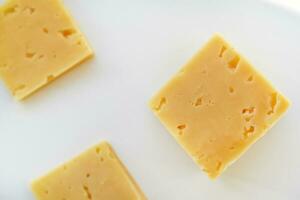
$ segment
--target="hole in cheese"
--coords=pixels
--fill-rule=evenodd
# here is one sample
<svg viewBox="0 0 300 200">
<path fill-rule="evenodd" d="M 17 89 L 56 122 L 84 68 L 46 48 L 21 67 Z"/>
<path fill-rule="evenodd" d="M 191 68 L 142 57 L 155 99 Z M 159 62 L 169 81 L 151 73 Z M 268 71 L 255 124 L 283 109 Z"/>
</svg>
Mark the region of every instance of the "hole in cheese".
<svg viewBox="0 0 300 200">
<path fill-rule="evenodd" d="M 84 193 L 85 191 L 85 196 L 90 200 L 92 200 L 92 195 L 89 189 L 85 184 L 83 187 Z"/>
<path fill-rule="evenodd" d="M 26 52 L 25 54 L 26 58 L 33 58 L 34 57 L 36 53 L 32 52 Z"/>
<path fill-rule="evenodd" d="M 242 114 L 250 114 L 254 113 L 255 109 L 254 107 L 248 107 L 250 108 L 245 108 L 242 110 Z"/>
<path fill-rule="evenodd" d="M 16 12 L 19 6 L 17 5 L 14 5 L 14 6 L 6 8 L 3 12 L 5 17 L 6 16 L 12 14 Z"/>
<path fill-rule="evenodd" d="M 52 82 L 55 78 L 55 76 L 53 75 L 48 75 L 46 79 L 46 81 L 47 83 Z"/>
<path fill-rule="evenodd" d="M 224 52 L 227 50 L 227 47 L 223 46 L 222 47 L 219 53 L 219 57 L 223 57 Z"/>
<path fill-rule="evenodd" d="M 272 93 L 270 96 L 270 100 L 269 105 L 270 103 L 270 109 L 267 114 L 270 115 L 274 113 L 277 103 L 277 95 L 278 97 L 277 93 Z"/>
<path fill-rule="evenodd" d="M 28 7 L 28 9 L 31 15 L 32 14 L 35 12 L 35 8 L 30 7 L 29 9 Z"/>
<path fill-rule="evenodd" d="M 166 98 L 164 97 L 163 96 L 160 100 L 159 104 L 158 105 L 155 109 L 156 111 L 160 111 L 162 108 L 167 102 Z"/>
<path fill-rule="evenodd" d="M 182 125 L 178 125 L 177 128 L 179 131 L 179 135 L 183 135 L 183 130 L 186 129 L 187 126 L 184 124 L 180 124 Z"/>
<path fill-rule="evenodd" d="M 213 100 L 209 99 L 207 104 L 208 106 L 212 106 L 216 104 L 215 103 Z"/>
<path fill-rule="evenodd" d="M 180 130 L 182 130 L 186 128 L 186 125 L 184 124 L 180 125 L 179 125 L 176 127 Z"/>
<path fill-rule="evenodd" d="M 76 33 L 75 29 L 69 28 L 71 29 L 65 29 L 58 32 L 65 38 L 68 38 L 74 34 Z"/>
<path fill-rule="evenodd" d="M 244 138 L 246 138 L 246 139 L 254 133 L 255 129 L 255 127 L 253 126 L 249 126 L 251 127 L 246 128 L 248 127 L 244 127 L 244 134 L 243 132 Z"/>
<path fill-rule="evenodd" d="M 235 90 L 234 89 L 231 85 L 229 88 L 229 93 L 234 93 Z"/>
<path fill-rule="evenodd" d="M 100 154 L 101 150 L 98 146 L 96 149 L 96 153 L 99 154 Z"/>
<path fill-rule="evenodd" d="M 43 29 L 42 27 L 42 31 L 47 34 L 49 33 L 49 30 L 48 29 L 44 27 Z"/>
<path fill-rule="evenodd" d="M 198 97 L 194 103 L 193 105 L 196 107 L 201 106 L 203 103 L 203 97 Z"/>
<path fill-rule="evenodd" d="M 76 44 L 79 46 L 82 46 L 82 41 L 80 40 L 78 41 L 77 42 Z"/>
<path fill-rule="evenodd" d="M 216 171 L 220 171 L 220 170 L 222 166 L 222 162 L 218 161 L 216 165 Z"/>
<path fill-rule="evenodd" d="M 230 150 L 232 151 L 235 150 L 235 146 L 230 146 L 229 149 Z"/>
<path fill-rule="evenodd" d="M 253 79 L 253 75 L 251 75 L 247 78 L 247 82 L 252 82 L 254 78 Z"/>
<path fill-rule="evenodd" d="M 252 116 L 248 116 L 244 118 L 246 122 L 248 122 L 254 117 Z"/>
<path fill-rule="evenodd" d="M 240 60 L 240 58 L 237 54 L 232 60 L 228 62 L 228 68 L 232 70 L 236 70 L 237 67 Z"/>
</svg>

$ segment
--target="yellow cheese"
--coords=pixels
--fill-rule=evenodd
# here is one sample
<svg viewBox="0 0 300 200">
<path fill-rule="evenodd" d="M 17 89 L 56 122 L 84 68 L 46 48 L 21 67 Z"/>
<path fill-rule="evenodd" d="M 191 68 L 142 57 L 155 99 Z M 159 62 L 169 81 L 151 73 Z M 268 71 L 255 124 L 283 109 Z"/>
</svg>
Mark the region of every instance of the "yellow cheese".
<svg viewBox="0 0 300 200">
<path fill-rule="evenodd" d="M 30 95 L 37 90 L 72 68 L 79 63 L 92 56 L 92 52 L 83 35 L 76 26 L 66 10 L 64 8 L 60 0 L 8 0 L 0 9 L 0 74 L 7 86 L 15 97 L 20 100 Z"/>
<path fill-rule="evenodd" d="M 91 148 L 77 157 L 56 169 L 45 176 L 33 182 L 32 189 L 35 195 L 38 200 L 103 200 L 142 200 L 146 199 L 142 192 L 121 162 L 109 144 L 104 142 Z"/>
<path fill-rule="evenodd" d="M 220 36 L 215 35 L 202 50 L 198 52 L 188 64 L 182 68 L 180 72 L 167 83 L 150 102 L 150 107 L 164 125 L 180 144 L 188 153 L 203 169 L 212 178 L 216 177 L 231 163 L 241 155 L 245 150 L 265 133 L 279 118 L 287 109 L 289 105 L 288 100 L 272 87 L 270 83 L 260 74 L 226 42 Z"/>
</svg>

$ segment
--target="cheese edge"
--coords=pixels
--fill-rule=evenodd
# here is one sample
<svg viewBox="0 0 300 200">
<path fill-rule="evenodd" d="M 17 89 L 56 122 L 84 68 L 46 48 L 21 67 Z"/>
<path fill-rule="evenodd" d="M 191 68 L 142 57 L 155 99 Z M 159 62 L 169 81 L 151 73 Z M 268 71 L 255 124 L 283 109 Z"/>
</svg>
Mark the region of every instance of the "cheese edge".
<svg viewBox="0 0 300 200">
<path fill-rule="evenodd" d="M 203 171 L 203 166 L 198 163 L 197 161 L 189 152 L 183 145 L 177 137 L 175 137 L 176 134 L 160 119 L 159 115 L 155 109 L 157 97 L 157 95 L 163 92 L 176 78 L 179 74 L 181 70 L 193 63 L 204 50 L 215 40 L 220 40 L 226 45 L 234 50 L 240 57 L 242 59 L 250 66 L 253 71 L 265 81 L 268 86 L 274 90 L 284 100 L 286 105 L 284 110 L 277 119 L 273 121 L 267 129 L 261 132 L 260 136 L 251 142 L 247 144 L 243 150 L 239 152 L 239 154 L 230 162 L 225 165 L 217 174 L 213 175 L 206 173 L 211 180 L 214 180 L 220 176 L 229 166 L 235 162 L 255 143 L 260 139 L 284 116 L 291 105 L 291 101 L 278 90 L 274 87 L 272 83 L 258 70 L 254 66 L 254 65 L 245 58 L 244 55 L 239 52 L 228 42 L 222 37 L 220 33 L 214 33 L 212 37 L 206 41 L 202 47 L 189 59 L 187 63 L 180 67 L 178 71 L 174 74 L 171 77 L 157 92 L 153 95 L 148 103 L 149 108 L 160 122 L 169 133 L 183 149 Z"/>
<path fill-rule="evenodd" d="M 86 51 L 86 55 L 82 56 L 79 60 L 68 67 L 60 71 L 54 78 L 54 79 L 49 82 L 42 83 L 33 88 L 25 94 L 19 94 L 21 95 L 16 94 L 14 95 L 11 90 L 10 92 L 16 101 L 22 101 L 32 96 L 40 90 L 47 86 L 52 82 L 63 75 L 72 70 L 83 63 L 84 62 L 94 57 L 96 55 L 95 54 L 86 36 L 81 30 L 73 16 L 72 16 L 70 12 L 61 0 L 57 0 L 57 2 L 61 8 L 63 8 L 64 12 L 70 20 L 72 25 L 76 31 L 82 35 L 84 39 L 84 41 L 86 45 L 87 50 Z M 4 0 L 4 1 L 0 6 L 0 12 L 1 12 L 6 8 L 14 1 L 12 0 Z M 5 87 L 9 88 L 8 84 L 4 81 L 3 80 Z M 0 71 L 0 79 L 3 79 L 3 75 Z"/>
<path fill-rule="evenodd" d="M 112 146 L 108 141 L 104 140 L 105 141 L 102 141 L 98 144 L 96 144 L 81 152 L 76 156 L 74 156 L 70 159 L 57 165 L 54 169 L 50 170 L 43 175 L 39 177 L 34 179 L 31 181 L 29 186 L 31 190 L 35 197 L 36 198 L 38 199 L 39 195 L 35 192 L 39 190 L 34 188 L 38 188 L 39 182 L 41 180 L 47 177 L 53 173 L 57 170 L 61 169 L 65 164 L 67 164 L 78 157 L 92 149 L 96 147 L 104 145 L 105 146 L 106 146 L 113 155 L 115 160 L 121 168 L 130 182 L 129 182 L 134 190 L 135 190 L 137 194 L 141 197 L 140 200 L 145 200 L 147 199 L 144 193 L 129 171 L 126 167 L 122 162 L 116 153 Z"/>
</svg>

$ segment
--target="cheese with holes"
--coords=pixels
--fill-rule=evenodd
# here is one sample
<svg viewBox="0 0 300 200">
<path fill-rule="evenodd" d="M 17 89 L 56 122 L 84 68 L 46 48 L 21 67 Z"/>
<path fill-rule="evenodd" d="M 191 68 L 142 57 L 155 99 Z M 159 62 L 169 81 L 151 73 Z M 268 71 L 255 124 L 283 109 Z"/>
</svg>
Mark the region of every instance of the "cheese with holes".
<svg viewBox="0 0 300 200">
<path fill-rule="evenodd" d="M 122 200 L 145 200 L 146 198 L 138 186 L 124 166 L 118 158 L 111 146 L 108 143 L 104 142 L 91 148 L 72 160 L 59 167 L 53 171 L 32 183 L 32 189 L 35 195 L 38 200 L 81 200 L 85 199 L 90 200 Z"/>
<path fill-rule="evenodd" d="M 289 105 L 289 101 L 279 92 L 275 88 L 226 42 L 220 36 L 215 35 L 190 61 L 156 94 L 150 102 L 150 107 L 156 115 L 168 130 L 193 159 L 212 178 L 216 177 L 231 163 L 235 160 L 252 144 L 258 139 L 265 134 L 268 129 L 278 120 L 287 109 Z"/>
<path fill-rule="evenodd" d="M 75 66 L 93 55 L 92 51 L 83 35 L 77 27 L 72 19 L 61 3 L 61 0 L 8 0 L 0 9 L 0 75 L 16 99 L 22 100 Z"/>
</svg>

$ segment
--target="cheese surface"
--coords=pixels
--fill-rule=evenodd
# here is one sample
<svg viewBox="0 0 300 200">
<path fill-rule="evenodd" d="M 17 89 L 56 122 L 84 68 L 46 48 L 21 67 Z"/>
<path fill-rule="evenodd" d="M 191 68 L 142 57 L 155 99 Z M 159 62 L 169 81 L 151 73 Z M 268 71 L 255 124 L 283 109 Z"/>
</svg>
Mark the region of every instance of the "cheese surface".
<svg viewBox="0 0 300 200">
<path fill-rule="evenodd" d="M 0 75 L 16 99 L 20 100 L 30 95 L 37 90 L 72 68 L 79 63 L 92 56 L 92 51 L 83 35 L 77 27 L 68 13 L 64 8 L 60 0 L 7 0 L 5 4 L 0 9 Z"/>
<path fill-rule="evenodd" d="M 212 178 L 216 177 L 231 163 L 235 160 L 252 144 L 258 139 L 265 134 L 268 129 L 273 125 L 288 108 L 289 104 L 288 100 L 282 95 L 260 74 L 223 39 L 216 34 L 190 61 L 156 94 L 150 102 L 150 107 L 164 125 L 193 159 Z"/>
<path fill-rule="evenodd" d="M 35 195 L 38 200 L 101 200 L 99 199 L 108 200 L 144 200 L 146 198 L 126 169 L 116 155 L 111 146 L 108 143 L 104 142 L 91 148 L 77 157 L 37 180 L 32 183 L 32 189 Z"/>
</svg>

